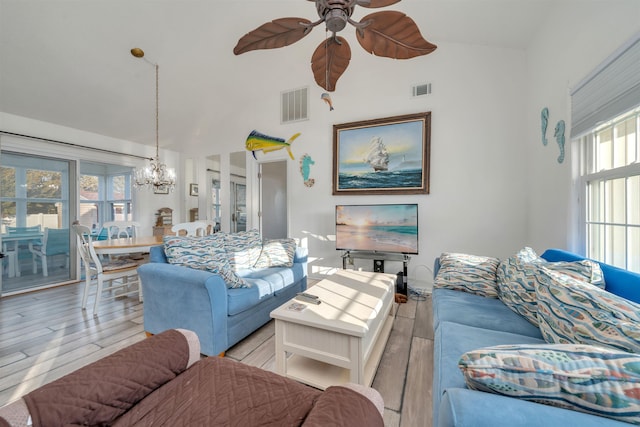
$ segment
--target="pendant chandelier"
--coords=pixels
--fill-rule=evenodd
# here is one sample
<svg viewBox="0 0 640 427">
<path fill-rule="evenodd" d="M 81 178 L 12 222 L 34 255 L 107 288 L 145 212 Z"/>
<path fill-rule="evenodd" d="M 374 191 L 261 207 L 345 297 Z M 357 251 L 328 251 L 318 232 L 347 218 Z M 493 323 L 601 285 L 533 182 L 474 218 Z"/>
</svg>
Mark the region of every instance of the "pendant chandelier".
<svg viewBox="0 0 640 427">
<path fill-rule="evenodd" d="M 137 167 L 134 172 L 134 187 L 139 189 L 144 187 L 152 189 L 156 192 L 163 193 L 174 190 L 176 182 L 175 170 L 167 167 L 164 163 L 160 162 L 159 153 L 159 81 L 159 65 L 151 63 L 155 68 L 155 129 L 156 155 L 151 161 L 149 165 L 141 169 Z M 144 52 L 139 48 L 133 48 L 130 53 L 137 58 L 144 58 Z"/>
</svg>

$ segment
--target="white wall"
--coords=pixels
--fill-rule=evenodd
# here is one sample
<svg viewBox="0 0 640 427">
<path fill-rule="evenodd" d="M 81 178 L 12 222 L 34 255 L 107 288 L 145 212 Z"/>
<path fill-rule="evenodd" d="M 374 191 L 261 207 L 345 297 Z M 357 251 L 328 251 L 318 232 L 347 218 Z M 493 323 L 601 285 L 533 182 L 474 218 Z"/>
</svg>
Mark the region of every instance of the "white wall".
<svg viewBox="0 0 640 427">
<path fill-rule="evenodd" d="M 103 148 L 116 152 L 152 157 L 155 155 L 155 147 L 147 146 L 45 122 L 0 112 L 0 129 L 7 132 L 51 139 L 89 147 Z M 96 151 L 71 147 L 18 137 L 5 135 L 0 135 L 0 149 L 4 150 L 71 160 L 89 161 L 116 164 L 134 167 L 143 166 L 149 161 L 141 159 Z M 167 195 L 156 195 L 146 189 L 134 190 L 133 197 L 134 216 L 141 224 L 140 235 L 151 235 L 155 219 L 154 212 L 163 207 L 169 207 L 179 214 L 180 199 L 185 196 L 181 187 L 177 186 L 176 191 Z M 160 154 L 161 160 L 176 169 L 176 173 L 181 176 L 181 158 L 179 154 L 161 150 Z"/>
<path fill-rule="evenodd" d="M 572 154 L 570 136 L 570 100 L 569 91 L 614 51 L 640 29 L 640 2 L 636 0 L 618 0 L 614 2 L 597 1 L 579 2 L 579 8 L 569 6 L 576 4 L 556 4 L 545 25 L 540 30 L 527 52 L 528 84 L 528 99 L 525 137 L 528 166 L 526 191 L 527 195 L 527 229 L 528 243 L 539 252 L 549 247 L 557 247 L 582 252 L 577 240 L 578 227 L 577 218 L 578 200 L 572 189 Z M 557 162 L 559 151 L 553 132 L 556 122 L 561 119 L 566 121 L 566 156 L 563 164 Z M 548 136 L 549 145 L 545 147 L 541 144 L 540 112 L 543 107 L 548 107 L 550 112 Z"/>
<path fill-rule="evenodd" d="M 236 89 L 235 97 L 218 94 L 226 102 L 217 120 L 235 125 L 219 127 L 215 139 L 225 146 L 221 150 L 243 149 L 247 135 L 253 128 L 270 135 L 287 139 L 297 131 L 303 134 L 291 145 L 296 161 L 288 160 L 290 229 L 292 237 L 302 239 L 309 249 L 311 257 L 310 274 L 315 277 L 342 265 L 334 241 L 334 210 L 336 204 L 397 203 L 419 203 L 420 254 L 411 258 L 409 277 L 427 273 L 423 266 L 432 266 L 434 257 L 445 251 L 461 251 L 506 257 L 525 242 L 526 229 L 525 158 L 523 139 L 526 73 L 524 52 L 517 50 L 434 42 L 440 47 L 430 55 L 403 61 L 375 57 L 364 52 L 356 42 L 351 43 L 352 57 L 351 64 L 339 81 L 332 97 L 335 110 L 331 111 L 319 97 L 324 90 L 314 83 L 308 60 L 315 47 L 313 40 L 308 47 L 304 40 L 295 45 L 267 52 L 254 52 L 220 62 L 220 75 L 234 75 L 228 86 Z M 413 113 L 422 111 L 432 111 L 430 194 L 401 196 L 332 196 L 332 125 L 341 123 Z M 281 125 L 278 117 L 280 92 L 309 85 L 311 98 L 310 120 L 293 124 Z M 299 169 L 299 158 L 307 152 L 315 162 L 311 169 L 311 178 L 315 178 L 315 187 L 305 187 Z M 433 92 L 430 96 L 411 99 L 411 85 L 431 81 Z M 283 151 L 265 154 L 257 153 L 267 159 L 289 159 Z M 394 273 L 401 270 L 400 265 L 390 265 L 386 270 Z M 255 67 L 266 60 L 277 67 Z"/>
</svg>

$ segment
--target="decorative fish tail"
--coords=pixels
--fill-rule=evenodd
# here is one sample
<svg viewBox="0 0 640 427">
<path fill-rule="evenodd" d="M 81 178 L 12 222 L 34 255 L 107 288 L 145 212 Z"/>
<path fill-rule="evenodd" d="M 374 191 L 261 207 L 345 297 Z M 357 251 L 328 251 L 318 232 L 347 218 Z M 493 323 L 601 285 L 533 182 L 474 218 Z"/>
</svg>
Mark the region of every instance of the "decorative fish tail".
<svg viewBox="0 0 640 427">
<path fill-rule="evenodd" d="M 285 143 L 287 144 L 286 148 L 289 155 L 292 160 L 295 160 L 290 146 L 293 141 L 299 136 L 301 135 L 301 133 L 297 133 L 290 137 L 289 140 Z"/>
</svg>

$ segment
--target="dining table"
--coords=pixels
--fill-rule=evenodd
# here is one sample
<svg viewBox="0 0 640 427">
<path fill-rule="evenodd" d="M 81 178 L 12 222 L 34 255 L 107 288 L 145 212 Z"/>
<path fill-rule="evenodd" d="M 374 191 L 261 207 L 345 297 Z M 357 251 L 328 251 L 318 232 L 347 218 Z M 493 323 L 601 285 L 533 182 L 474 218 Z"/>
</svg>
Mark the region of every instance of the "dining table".
<svg viewBox="0 0 640 427">
<path fill-rule="evenodd" d="M 144 252 L 148 252 L 152 246 L 161 245 L 163 242 L 163 236 L 138 236 L 134 237 L 109 239 L 111 240 L 92 241 L 93 246 L 96 254 L 101 255 L 126 254 Z"/>
</svg>

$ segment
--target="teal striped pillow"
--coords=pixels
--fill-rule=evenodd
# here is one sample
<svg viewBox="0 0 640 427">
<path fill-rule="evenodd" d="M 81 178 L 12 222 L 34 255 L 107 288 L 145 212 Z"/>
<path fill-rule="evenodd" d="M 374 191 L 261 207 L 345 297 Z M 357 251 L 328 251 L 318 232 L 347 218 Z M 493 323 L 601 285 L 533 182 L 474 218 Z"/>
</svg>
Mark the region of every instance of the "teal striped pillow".
<svg viewBox="0 0 640 427">
<path fill-rule="evenodd" d="M 475 350 L 464 354 L 458 362 L 469 388 L 593 414 L 635 424 L 640 424 L 640 355 L 588 345 L 542 344 L 538 345 L 504 345 Z"/>
<path fill-rule="evenodd" d="M 243 269 L 253 268 L 259 257 L 262 249 L 262 240 L 260 233 L 256 228 L 252 230 L 228 234 L 224 234 L 225 244 L 225 249 L 227 252 L 229 263 L 232 269 L 236 271 Z"/>
<path fill-rule="evenodd" d="M 253 268 L 287 267 L 292 267 L 296 248 L 296 240 L 288 238 L 286 239 L 274 239 L 263 242 L 262 250 L 258 259 Z"/>
<path fill-rule="evenodd" d="M 439 288 L 451 289 L 480 295 L 485 297 L 498 298 L 496 279 L 496 272 L 499 262 L 498 258 L 457 253 L 442 253 L 439 259 L 440 267 L 434 281 L 434 287 Z"/>
<path fill-rule="evenodd" d="M 198 237 L 190 236 L 165 236 L 163 239 L 164 245 L 164 249 L 167 259 L 170 264 L 179 265 L 199 270 L 203 270 L 218 274 L 221 276 L 229 288 L 246 287 L 250 286 L 248 283 L 236 275 L 234 271 L 229 266 L 227 253 L 224 246 L 224 241 L 221 236 L 214 235 Z"/>
<path fill-rule="evenodd" d="M 593 261 L 585 260 L 570 262 L 547 262 L 541 258 L 538 258 L 530 248 L 525 248 L 516 255 L 500 263 L 497 272 L 497 281 L 500 300 L 513 311 L 523 316 L 532 324 L 538 326 L 536 284 L 540 280 L 541 268 L 547 268 L 586 281 L 603 288 L 605 284 L 599 264 Z"/>
<path fill-rule="evenodd" d="M 640 353 L 640 305 L 580 280 L 543 268 L 536 287 L 539 327 L 546 342 L 561 343 L 576 343 L 598 345 L 629 352 Z"/>
</svg>

